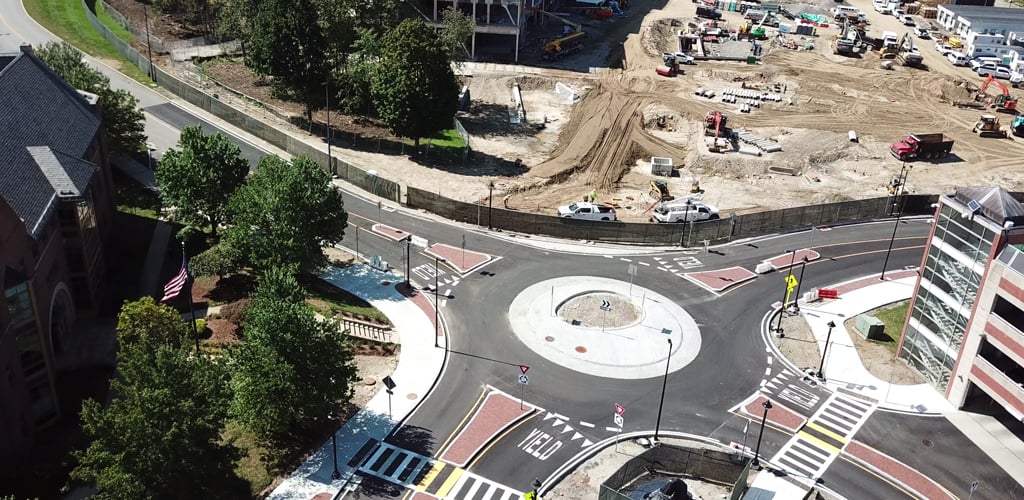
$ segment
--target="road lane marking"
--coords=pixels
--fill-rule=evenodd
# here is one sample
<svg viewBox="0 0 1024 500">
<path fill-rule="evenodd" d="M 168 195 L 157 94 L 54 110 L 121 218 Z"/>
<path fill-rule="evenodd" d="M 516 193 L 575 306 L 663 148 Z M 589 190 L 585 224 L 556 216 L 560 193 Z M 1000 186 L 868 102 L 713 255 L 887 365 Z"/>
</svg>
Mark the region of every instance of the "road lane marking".
<svg viewBox="0 0 1024 500">
<path fill-rule="evenodd" d="M 433 464 L 430 470 L 416 487 L 416 491 L 425 491 L 445 466 L 445 462 L 438 460 L 433 463 Z"/>
<path fill-rule="evenodd" d="M 440 498 L 446 498 L 447 495 L 455 485 L 458 480 L 463 474 L 464 470 L 460 468 L 455 468 L 441 486 L 434 494 Z"/>
<path fill-rule="evenodd" d="M 845 444 L 848 443 L 849 439 L 818 424 L 810 421 L 806 423 L 806 426 L 841 443 Z"/>
<path fill-rule="evenodd" d="M 812 443 L 820 448 L 830 452 L 830 454 L 839 455 L 840 450 L 834 446 L 804 431 L 801 431 L 797 434 L 800 438 Z"/>
</svg>

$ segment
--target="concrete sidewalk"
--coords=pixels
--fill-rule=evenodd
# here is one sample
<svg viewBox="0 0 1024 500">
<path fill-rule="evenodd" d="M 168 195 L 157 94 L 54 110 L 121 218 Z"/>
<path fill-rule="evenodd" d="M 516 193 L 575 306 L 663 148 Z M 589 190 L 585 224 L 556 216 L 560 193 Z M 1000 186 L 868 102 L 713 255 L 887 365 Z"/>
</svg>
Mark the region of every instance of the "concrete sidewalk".
<svg viewBox="0 0 1024 500">
<path fill-rule="evenodd" d="M 336 433 L 338 463 L 341 479 L 332 482 L 333 462 L 330 438 L 314 452 L 311 457 L 276 488 L 267 498 L 278 500 L 309 500 L 325 492 L 328 498 L 334 498 L 355 473 L 355 468 L 347 464 L 369 439 L 383 440 L 397 425 L 410 415 L 429 393 L 442 370 L 445 359 L 445 337 L 437 338 L 442 348 L 434 348 L 433 319 L 423 305 L 425 294 L 410 300 L 395 288 L 405 279 L 398 275 L 377 271 L 363 264 L 344 268 L 332 268 L 321 274 L 321 278 L 367 301 L 388 317 L 399 334 L 401 353 L 398 365 L 391 377 L 396 382 L 395 395 L 390 397 L 382 390 Z"/>
</svg>

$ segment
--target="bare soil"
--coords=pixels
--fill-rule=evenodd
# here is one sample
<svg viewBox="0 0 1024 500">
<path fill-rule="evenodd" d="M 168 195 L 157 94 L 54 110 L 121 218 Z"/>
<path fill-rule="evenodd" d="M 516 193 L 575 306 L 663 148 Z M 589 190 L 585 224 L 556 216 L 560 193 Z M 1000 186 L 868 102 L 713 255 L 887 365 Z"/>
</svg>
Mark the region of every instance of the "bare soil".
<svg viewBox="0 0 1024 500">
<path fill-rule="evenodd" d="M 668 181 L 673 193 L 686 192 L 696 180 L 706 192 L 705 201 L 727 212 L 740 213 L 886 195 L 886 187 L 902 165 L 888 154 L 888 144 L 909 133 L 941 132 L 955 139 L 954 156 L 938 163 L 917 162 L 908 180 L 909 193 L 939 193 L 958 186 L 1000 184 L 1011 190 L 1024 189 L 1024 170 L 1017 165 L 1024 148 L 1019 139 L 979 138 L 969 132 L 980 111 L 955 108 L 950 103 L 970 98 L 981 79 L 942 60 L 928 42 L 920 42 L 927 67 L 882 69 L 876 53 L 849 58 L 833 55 L 830 46 L 836 30 L 821 28 L 817 37 L 786 36 L 800 51 L 764 43 L 766 54 L 760 65 L 708 60 L 685 68 L 687 73 L 670 79 L 654 74 L 661 52 L 678 48 L 674 33 L 693 22 L 695 4 L 682 0 L 635 0 L 624 19 L 582 23 L 592 35 L 587 50 L 550 66 L 579 70 L 610 63 L 621 67 L 591 73 L 549 69 L 533 75 L 488 72 L 469 68 L 463 77 L 473 97 L 472 109 L 459 115 L 470 133 L 475 156 L 467 165 L 444 167 L 425 165 L 408 157 L 335 147 L 336 155 L 386 177 L 464 201 L 478 201 L 487 195 L 487 182 L 494 181 L 512 209 L 548 213 L 596 188 L 599 200 L 617 205 L 621 220 L 644 221 L 654 200 L 649 196 L 650 156 L 671 157 L 678 170 Z M 716 110 L 727 114 L 729 127 L 749 131 L 782 144 L 784 151 L 754 156 L 736 153 L 710 153 L 704 143 L 703 115 Z M 277 100 L 236 59 L 209 63 L 206 69 L 228 85 L 299 116 L 302 106 Z M 783 102 L 767 103 L 747 114 L 738 113 L 737 105 L 693 95 L 696 89 L 722 90 L 743 87 L 762 89 L 784 88 Z M 331 115 L 336 134 L 385 139 L 388 133 L 372 120 Z M 871 17 L 870 35 L 884 30 L 906 31 L 894 18 L 875 14 L 866 0 L 848 0 Z M 521 84 L 527 116 L 526 125 L 510 125 L 508 115 L 512 82 Z M 548 34 L 539 32 L 530 36 L 521 52 L 525 62 L 537 61 L 536 52 Z M 811 4 L 793 4 L 789 10 L 823 13 L 836 4 L 830 0 L 819 0 Z M 557 81 L 572 87 L 582 97 L 573 105 L 554 93 Z M 724 19 L 733 30 L 740 24 L 739 14 L 727 12 Z M 848 141 L 849 130 L 857 133 L 859 142 Z M 134 0 L 114 0 L 113 5 L 132 4 Z M 780 167 L 796 175 L 778 174 Z M 305 132 L 285 123 L 295 133 Z"/>
<path fill-rule="evenodd" d="M 565 322 L 579 321 L 581 326 L 596 328 L 620 328 L 634 323 L 640 318 L 640 312 L 634 305 L 623 297 L 616 294 L 602 293 L 593 293 L 577 296 L 570 299 L 557 308 L 557 314 Z M 605 300 L 610 306 L 607 311 L 601 308 Z"/>
</svg>

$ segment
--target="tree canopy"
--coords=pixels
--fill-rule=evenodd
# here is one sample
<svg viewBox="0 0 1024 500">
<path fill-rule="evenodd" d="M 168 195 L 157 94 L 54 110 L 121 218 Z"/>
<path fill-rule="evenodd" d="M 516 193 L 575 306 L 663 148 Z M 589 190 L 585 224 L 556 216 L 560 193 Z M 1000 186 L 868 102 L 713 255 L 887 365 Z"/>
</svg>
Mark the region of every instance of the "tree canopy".
<svg viewBox="0 0 1024 500">
<path fill-rule="evenodd" d="M 80 51 L 66 42 L 49 42 L 35 50 L 36 55 L 58 75 L 74 88 L 96 94 L 103 116 L 103 124 L 112 147 L 120 151 L 129 152 L 140 151 L 144 146 L 146 139 L 143 112 L 138 107 L 138 100 L 127 91 L 111 89 L 109 78 L 86 64 Z"/>
<path fill-rule="evenodd" d="M 230 413 L 261 440 L 272 442 L 286 436 L 292 431 L 308 428 L 336 409 L 339 403 L 351 397 L 351 385 L 356 379 L 357 373 L 351 350 L 335 321 L 318 320 L 304 301 L 302 290 L 290 269 L 273 269 L 264 274 L 245 316 L 246 341 L 230 352 L 233 369 L 231 383 L 234 394 Z"/>
<path fill-rule="evenodd" d="M 452 127 L 452 120 L 457 110 L 458 92 L 458 82 L 451 67 L 448 49 L 432 28 L 418 20 L 405 20 L 383 37 L 379 46 L 379 62 L 371 80 L 371 92 L 377 112 L 393 133 L 399 136 L 413 139 L 418 147 L 420 138 L 430 136 Z"/>
<path fill-rule="evenodd" d="M 191 126 L 182 130 L 178 142 L 178 149 L 167 150 L 156 171 L 156 178 L 160 187 L 160 196 L 165 206 L 172 206 L 177 209 L 174 213 L 175 219 L 195 227 L 210 227 L 213 235 L 217 235 L 218 226 L 223 222 L 229 198 L 243 183 L 249 170 L 249 162 L 241 154 L 241 149 L 220 133 L 205 136 L 200 126 Z"/>
<path fill-rule="evenodd" d="M 347 223 L 347 217 L 341 193 L 331 184 L 329 175 L 308 157 L 295 157 L 290 162 L 275 156 L 267 156 L 261 160 L 257 170 L 228 202 L 233 224 L 225 230 L 225 241 L 240 252 L 242 260 L 260 271 L 292 264 L 305 272 L 328 264 L 322 247 L 342 241 Z"/>
<path fill-rule="evenodd" d="M 84 432 L 92 441 L 86 449 L 76 452 L 78 464 L 72 473 L 73 478 L 94 484 L 98 490 L 97 498 L 220 498 L 247 492 L 247 487 L 233 472 L 234 463 L 239 457 L 237 450 L 221 444 L 220 432 L 225 423 L 230 396 L 227 370 L 221 363 L 204 356 L 195 356 L 185 347 L 166 342 L 167 335 L 152 333 L 153 329 L 175 333 L 183 322 L 177 314 L 170 318 L 162 306 L 153 309 L 151 298 L 124 312 L 118 327 L 119 338 L 134 340 L 120 345 L 118 357 L 120 379 L 111 380 L 111 391 L 117 395 L 108 408 L 93 400 L 84 401 L 81 415 Z"/>
<path fill-rule="evenodd" d="M 448 51 L 450 60 L 454 61 L 470 55 L 469 51 L 466 47 L 466 43 L 474 33 L 476 24 L 474 19 L 469 15 L 454 7 L 447 7 L 442 12 L 442 23 L 445 28 L 439 34 L 442 43 Z"/>
<path fill-rule="evenodd" d="M 133 302 L 125 302 L 118 316 L 117 332 L 119 345 L 123 348 L 128 348 L 144 341 L 150 341 L 160 344 L 175 347 L 179 347 L 185 344 L 192 332 L 187 322 L 182 319 L 180 313 L 172 307 L 157 302 L 151 297 L 145 297 Z"/>
</svg>

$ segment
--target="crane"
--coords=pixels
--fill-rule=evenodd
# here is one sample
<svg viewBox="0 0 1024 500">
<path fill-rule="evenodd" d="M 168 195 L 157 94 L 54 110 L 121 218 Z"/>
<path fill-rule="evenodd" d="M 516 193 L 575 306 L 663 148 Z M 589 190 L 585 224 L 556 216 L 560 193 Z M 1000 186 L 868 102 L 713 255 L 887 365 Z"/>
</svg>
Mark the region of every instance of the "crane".
<svg viewBox="0 0 1024 500">
<path fill-rule="evenodd" d="M 582 25 L 570 21 L 560 16 L 551 13 L 537 7 L 529 6 L 524 6 L 527 10 L 556 19 L 572 29 L 564 33 L 560 37 L 545 44 L 542 49 L 544 59 L 551 60 L 556 60 L 578 51 L 582 49 L 583 41 L 588 34 L 582 30 Z"/>
<path fill-rule="evenodd" d="M 994 77 L 994 75 L 989 75 L 979 88 L 978 93 L 980 95 L 984 95 L 989 85 L 994 83 L 1002 91 L 1001 95 L 995 98 L 994 105 L 998 110 L 1003 111 L 1012 112 L 1016 110 L 1017 102 L 1016 98 L 1011 97 L 1009 89 L 1001 82 Z"/>
</svg>

